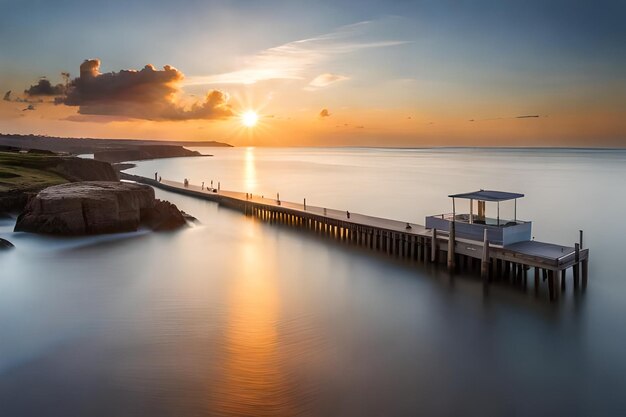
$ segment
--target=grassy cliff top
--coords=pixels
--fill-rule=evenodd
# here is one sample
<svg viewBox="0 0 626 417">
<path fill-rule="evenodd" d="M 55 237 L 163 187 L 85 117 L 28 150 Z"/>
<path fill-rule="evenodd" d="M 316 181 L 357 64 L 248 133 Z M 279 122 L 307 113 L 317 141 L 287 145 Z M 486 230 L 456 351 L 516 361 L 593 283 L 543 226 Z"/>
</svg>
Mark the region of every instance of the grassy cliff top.
<svg viewBox="0 0 626 417">
<path fill-rule="evenodd" d="M 0 192 L 14 190 L 23 190 L 38 189 L 67 182 L 67 180 L 51 170 L 59 163 L 59 158 L 55 156 L 45 155 L 4 152 L 0 152 Z"/>
</svg>

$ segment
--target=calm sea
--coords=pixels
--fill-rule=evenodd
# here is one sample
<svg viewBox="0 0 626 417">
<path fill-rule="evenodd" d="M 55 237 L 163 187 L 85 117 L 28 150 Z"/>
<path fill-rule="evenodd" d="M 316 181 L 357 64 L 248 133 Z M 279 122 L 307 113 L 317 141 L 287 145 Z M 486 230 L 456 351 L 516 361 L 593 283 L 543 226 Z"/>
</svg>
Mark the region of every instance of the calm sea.
<svg viewBox="0 0 626 417">
<path fill-rule="evenodd" d="M 215 157 L 142 161 L 132 172 L 200 184 L 219 183 L 222 189 L 238 190 L 300 202 L 421 223 L 426 215 L 451 211 L 448 194 L 484 188 L 525 193 L 526 197 L 518 201 L 517 217 L 532 222 L 535 239 L 573 245 L 581 228 L 591 253 L 588 292 L 574 295 L 570 285 L 558 306 L 534 296 L 531 283 L 527 290 L 500 283 L 484 294 L 479 276 L 463 274 L 450 278 L 444 270 L 390 259 L 282 226 L 266 224 L 215 204 L 157 190 L 158 197 L 168 199 L 200 220 L 198 225 L 171 233 L 137 233 L 73 239 L 64 239 L 11 233 L 14 220 L 0 222 L 0 237 L 9 238 L 18 248 L 0 254 L 0 416 L 48 416 L 415 416 L 420 415 L 545 416 L 623 415 L 626 409 L 626 151 L 609 150 L 447 150 L 207 148 Z M 513 203 L 501 204 L 501 217 L 513 217 Z"/>
</svg>

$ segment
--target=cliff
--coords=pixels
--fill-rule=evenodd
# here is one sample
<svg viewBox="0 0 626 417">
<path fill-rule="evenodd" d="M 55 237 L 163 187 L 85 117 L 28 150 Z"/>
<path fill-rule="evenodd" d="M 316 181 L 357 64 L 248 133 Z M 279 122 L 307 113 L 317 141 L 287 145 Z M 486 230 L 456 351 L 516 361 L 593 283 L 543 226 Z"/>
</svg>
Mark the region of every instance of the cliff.
<svg viewBox="0 0 626 417">
<path fill-rule="evenodd" d="M 69 181 L 118 181 L 119 177 L 117 171 L 112 167 L 110 163 L 95 160 L 83 159 L 75 157 L 61 157 L 57 164 L 50 169 Z"/>
<path fill-rule="evenodd" d="M 15 212 L 22 210 L 30 196 L 49 186 L 60 184 L 70 181 L 90 181 L 94 180 L 109 181 L 115 181 L 119 179 L 117 173 L 109 163 L 64 156 L 20 153 L 16 152 L 0 152 L 0 213 Z"/>
<path fill-rule="evenodd" d="M 127 161 L 132 161 L 163 158 L 178 157 L 203 156 L 198 152 L 189 150 L 181 146 L 161 145 L 144 145 L 142 146 L 132 147 L 120 149 L 105 150 L 94 152 L 94 159 L 111 163 L 115 163 Z"/>
</svg>

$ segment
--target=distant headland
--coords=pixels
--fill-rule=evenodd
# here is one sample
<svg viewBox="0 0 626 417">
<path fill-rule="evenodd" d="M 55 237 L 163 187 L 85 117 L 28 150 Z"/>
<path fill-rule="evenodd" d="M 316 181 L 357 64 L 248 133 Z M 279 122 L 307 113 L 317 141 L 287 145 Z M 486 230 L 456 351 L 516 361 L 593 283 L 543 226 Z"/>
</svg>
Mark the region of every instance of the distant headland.
<svg viewBox="0 0 626 417">
<path fill-rule="evenodd" d="M 0 133 L 0 146 L 11 147 L 22 149 L 36 149 L 73 154 L 80 154 L 133 149 L 148 149 L 143 147 L 150 146 L 154 150 L 158 148 L 163 149 L 168 149 L 181 148 L 186 146 L 201 147 L 232 147 L 232 145 L 226 143 L 214 141 L 201 141 L 197 142 L 191 141 L 151 140 L 135 139 L 109 139 L 87 138 L 55 137 L 51 136 L 28 134 L 30 135 Z M 191 156 L 189 155 L 167 155 L 170 156 Z"/>
</svg>

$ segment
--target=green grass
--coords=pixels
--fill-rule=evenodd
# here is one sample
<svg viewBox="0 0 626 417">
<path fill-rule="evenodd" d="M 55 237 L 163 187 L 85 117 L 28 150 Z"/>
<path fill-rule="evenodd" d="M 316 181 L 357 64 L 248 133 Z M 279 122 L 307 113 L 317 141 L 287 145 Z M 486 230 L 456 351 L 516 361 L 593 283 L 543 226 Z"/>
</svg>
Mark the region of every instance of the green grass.
<svg viewBox="0 0 626 417">
<path fill-rule="evenodd" d="M 4 152 L 0 152 L 0 192 L 12 190 L 21 190 L 38 189 L 67 182 L 63 177 L 51 171 L 59 162 L 58 157 L 48 155 L 26 154 Z"/>
</svg>

